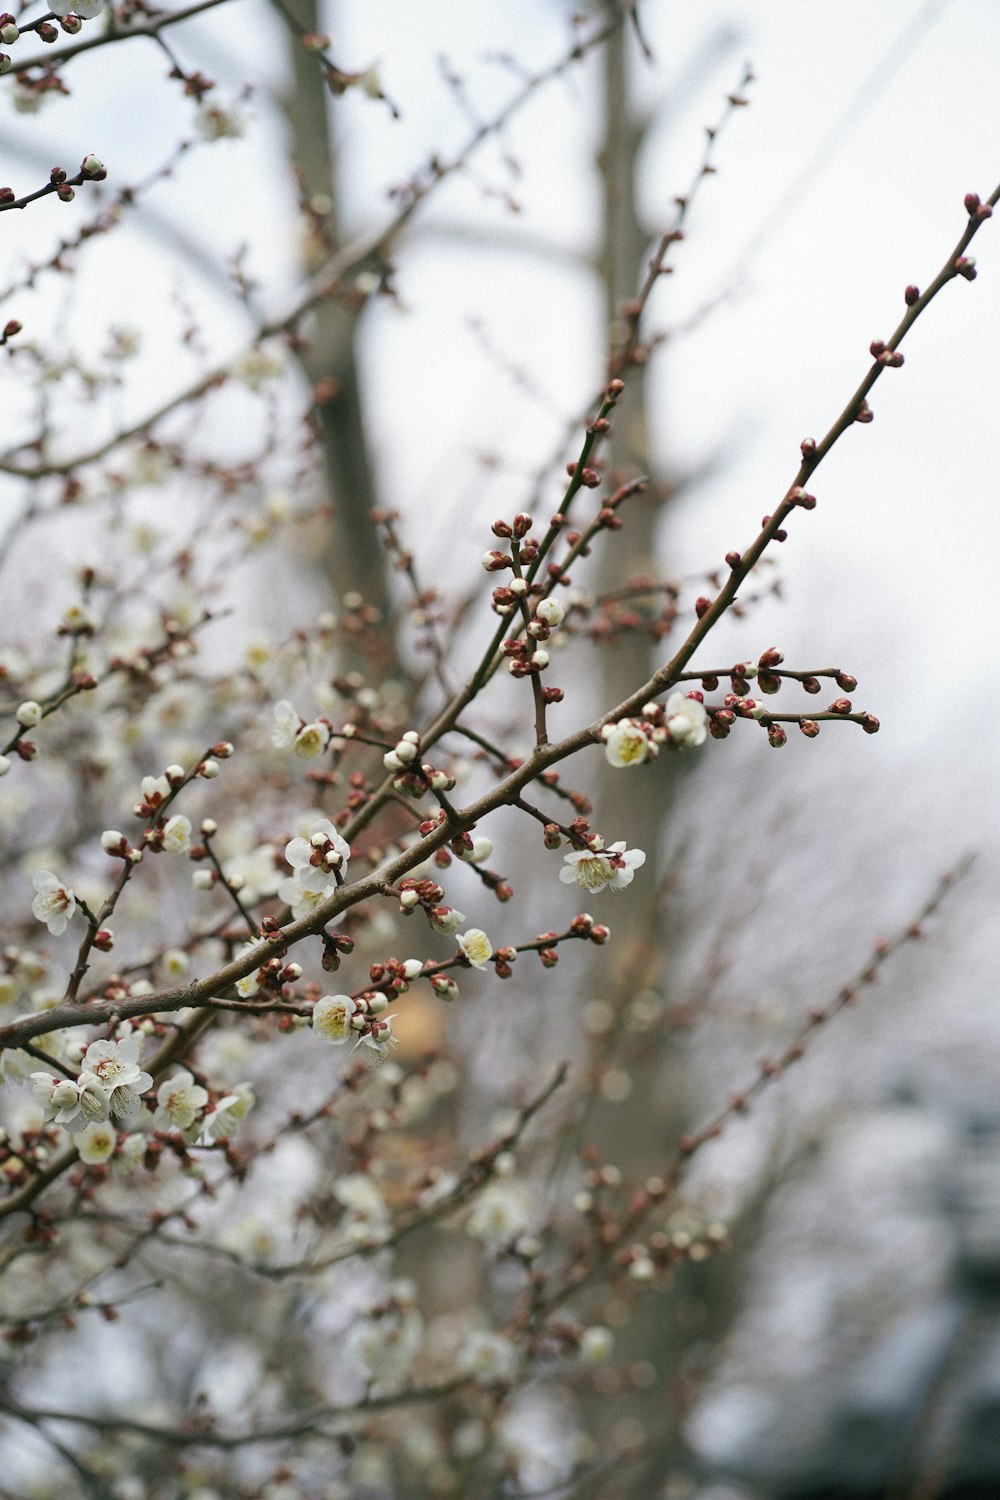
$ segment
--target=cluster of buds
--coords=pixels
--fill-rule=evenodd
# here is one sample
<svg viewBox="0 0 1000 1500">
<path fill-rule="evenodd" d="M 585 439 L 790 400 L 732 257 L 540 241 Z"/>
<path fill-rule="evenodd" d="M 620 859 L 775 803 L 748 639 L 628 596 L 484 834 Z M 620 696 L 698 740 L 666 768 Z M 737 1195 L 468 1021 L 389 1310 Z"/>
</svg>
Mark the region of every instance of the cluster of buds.
<svg viewBox="0 0 1000 1500">
<path fill-rule="evenodd" d="M 354 939 L 348 935 L 343 933 L 323 931 L 322 935 L 323 953 L 321 962 L 323 970 L 327 972 L 335 972 L 339 969 L 342 955 L 348 955 L 353 952 L 355 945 Z"/>
<path fill-rule="evenodd" d="M 456 782 L 452 775 L 428 762 L 418 762 L 415 755 L 420 741 L 413 730 L 382 758 L 387 770 L 397 771 L 393 778 L 393 789 L 418 800 L 427 794 L 445 794 L 454 789 Z M 414 752 L 407 763 L 405 757 L 406 750 Z M 398 769 L 393 763 L 395 759 L 401 761 Z"/>
<path fill-rule="evenodd" d="M 537 640 L 512 637 L 504 641 L 501 648 L 502 654 L 507 658 L 508 670 L 515 678 L 522 678 L 532 675 L 537 675 L 546 670 L 550 663 L 550 655 L 548 651 L 537 644 Z M 556 688 L 546 701 L 561 701 L 562 693 Z"/>
<path fill-rule="evenodd" d="M 359 999 L 365 1001 L 372 1015 L 382 1014 L 390 1003 L 408 990 L 410 983 L 421 975 L 424 965 L 418 959 L 400 960 L 394 957 L 389 957 L 383 961 L 374 963 L 370 966 L 369 975 L 373 989 L 363 991 Z"/>
<path fill-rule="evenodd" d="M 445 913 L 451 910 L 442 904 L 445 898 L 445 891 L 443 887 L 428 878 L 408 877 L 401 881 L 398 889 L 401 912 L 409 914 L 422 907 L 430 920 L 433 920 L 432 913 Z M 463 919 L 460 917 L 458 922 L 451 928 L 456 932 Z"/>
</svg>

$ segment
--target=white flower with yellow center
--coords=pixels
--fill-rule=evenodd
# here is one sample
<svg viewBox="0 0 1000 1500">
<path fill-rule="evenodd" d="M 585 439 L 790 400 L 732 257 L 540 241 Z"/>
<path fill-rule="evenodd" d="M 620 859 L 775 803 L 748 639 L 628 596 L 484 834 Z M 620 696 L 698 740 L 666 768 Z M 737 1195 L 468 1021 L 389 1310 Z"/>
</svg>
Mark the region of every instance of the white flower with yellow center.
<svg viewBox="0 0 1000 1500">
<path fill-rule="evenodd" d="M 575 883 L 588 892 L 596 893 L 609 886 L 613 890 L 622 890 L 631 883 L 636 869 L 645 864 L 646 856 L 642 850 L 627 850 L 624 841 L 620 841 L 605 849 L 574 851 L 564 856 L 564 866 L 560 871 L 560 880 L 567 884 Z"/>
<path fill-rule="evenodd" d="M 312 1028 L 317 1035 L 335 1045 L 343 1045 L 351 1033 L 351 1020 L 357 1009 L 356 1003 L 351 997 L 344 995 L 324 996 L 315 1004 L 312 1014 Z"/>
<path fill-rule="evenodd" d="M 459 948 L 470 965 L 478 969 L 485 969 L 493 955 L 494 950 L 490 939 L 483 930 L 474 928 L 458 935 L 457 940 Z"/>
<path fill-rule="evenodd" d="M 609 764 L 617 768 L 642 764 L 650 756 L 650 743 L 644 731 L 638 724 L 626 719 L 604 727 L 602 734 L 604 741 L 605 755 Z"/>
<path fill-rule="evenodd" d="M 178 1130 L 183 1133 L 189 1131 L 199 1119 L 209 1096 L 206 1090 L 195 1082 L 191 1072 L 182 1069 L 160 1085 L 156 1096 L 158 1107 L 153 1118 L 153 1127 L 158 1130 Z"/>
<path fill-rule="evenodd" d="M 325 752 L 330 741 L 330 732 L 326 726 L 317 722 L 313 722 L 303 726 L 296 735 L 292 747 L 294 754 L 299 758 L 309 760 L 318 758 Z"/>
<path fill-rule="evenodd" d="M 177 853 L 185 853 L 190 849 L 192 825 L 189 819 L 181 814 L 175 814 L 168 819 L 162 831 L 162 847 L 166 852 Z"/>
<path fill-rule="evenodd" d="M 139 1068 L 142 1043 L 141 1037 L 129 1034 L 116 1042 L 99 1040 L 90 1044 L 82 1060 L 82 1067 L 85 1073 L 92 1074 L 109 1095 L 111 1112 L 120 1118 L 136 1113 L 140 1103 L 139 1096 L 152 1086 L 152 1076 Z"/>
<path fill-rule="evenodd" d="M 32 1091 L 36 1101 L 43 1109 L 45 1119 L 53 1121 L 73 1134 L 80 1132 L 89 1122 L 107 1120 L 110 1107 L 109 1093 L 91 1073 L 84 1072 L 76 1079 L 55 1076 L 41 1071 L 31 1074 Z"/>
<path fill-rule="evenodd" d="M 110 1158 L 116 1145 L 117 1133 L 111 1124 L 103 1122 L 91 1122 L 76 1136 L 76 1147 L 81 1160 L 88 1165 L 102 1164 Z"/>
</svg>

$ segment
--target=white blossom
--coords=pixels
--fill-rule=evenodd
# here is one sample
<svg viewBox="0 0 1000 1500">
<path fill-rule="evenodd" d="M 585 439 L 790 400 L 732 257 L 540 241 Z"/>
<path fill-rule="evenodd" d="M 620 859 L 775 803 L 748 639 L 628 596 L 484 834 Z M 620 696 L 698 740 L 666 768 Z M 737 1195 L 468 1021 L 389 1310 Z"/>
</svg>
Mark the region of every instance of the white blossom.
<svg viewBox="0 0 1000 1500">
<path fill-rule="evenodd" d="M 121 1138 L 118 1151 L 112 1162 L 112 1173 L 117 1176 L 125 1175 L 134 1170 L 142 1163 L 147 1147 L 147 1137 L 137 1132 L 128 1134 Z"/>
<path fill-rule="evenodd" d="M 491 941 L 485 932 L 480 929 L 473 928 L 468 930 L 463 934 L 459 934 L 457 940 L 459 948 L 471 966 L 481 970 L 487 967 L 494 951 Z"/>
<path fill-rule="evenodd" d="M 89 1122 L 107 1120 L 110 1107 L 109 1095 L 93 1075 L 85 1072 L 76 1079 L 61 1077 L 39 1071 L 31 1074 L 32 1091 L 37 1102 L 43 1109 L 45 1119 L 53 1121 L 75 1134 L 82 1130 Z"/>
<path fill-rule="evenodd" d="M 307 889 L 324 892 L 337 883 L 337 875 L 344 876 L 351 853 L 350 847 L 327 818 L 318 818 L 311 823 L 309 838 L 295 837 L 285 846 L 285 860 L 293 868 L 297 882 Z"/>
<path fill-rule="evenodd" d="M 592 1365 L 601 1363 L 610 1356 L 614 1343 L 614 1335 L 610 1329 L 602 1325 L 593 1325 L 584 1330 L 579 1343 L 579 1357 L 584 1364 Z"/>
<path fill-rule="evenodd" d="M 127 1034 L 117 1041 L 97 1040 L 89 1045 L 82 1059 L 83 1072 L 92 1074 L 109 1096 L 111 1112 L 120 1118 L 135 1114 L 139 1106 L 139 1096 L 152 1086 L 152 1076 L 139 1068 L 143 1037 L 133 1034 Z"/>
<path fill-rule="evenodd" d="M 236 139 L 243 136 L 245 128 L 245 121 L 243 116 L 235 107 L 223 108 L 217 105 L 204 104 L 196 116 L 196 125 L 204 140 L 211 143 L 221 139 Z M 74 4 L 74 8 L 79 14 L 79 7 Z"/>
<path fill-rule="evenodd" d="M 646 856 L 642 850 L 627 851 L 623 840 L 599 851 L 585 850 L 574 851 L 564 856 L 564 865 L 560 872 L 560 880 L 567 884 L 575 883 L 588 892 L 596 893 L 609 886 L 614 890 L 622 890 L 631 883 L 636 869 L 645 864 Z"/>
<path fill-rule="evenodd" d="M 476 1200 L 466 1225 L 468 1234 L 491 1247 L 500 1248 L 508 1244 L 525 1231 L 528 1225 L 529 1207 L 527 1193 L 523 1185 L 508 1179 L 488 1184 Z"/>
<path fill-rule="evenodd" d="M 266 348 L 258 345 L 252 346 L 235 359 L 230 368 L 233 375 L 255 393 L 260 391 L 265 383 L 280 376 L 286 368 L 286 358 L 282 349 L 271 343 Z M 220 135 L 232 132 L 219 132 Z M 218 135 L 209 138 L 217 139 Z"/>
<path fill-rule="evenodd" d="M 281 700 L 274 705 L 273 714 L 274 726 L 272 732 L 272 742 L 276 748 L 282 749 L 291 748 L 302 724 L 300 716 L 288 700 Z"/>
<path fill-rule="evenodd" d="M 456 933 L 466 919 L 464 914 L 453 908 L 443 907 L 432 909 L 428 914 L 428 918 L 432 926 L 443 933 L 450 935 Z"/>
<path fill-rule="evenodd" d="M 40 704 L 33 700 L 27 700 L 19 705 L 15 716 L 19 725 L 26 728 L 33 728 L 41 721 L 43 714 Z"/>
<path fill-rule="evenodd" d="M 212 1140 L 228 1139 L 235 1133 L 238 1126 L 255 1104 L 255 1096 L 251 1087 L 247 1082 L 237 1085 L 231 1094 L 224 1096 L 208 1114 L 204 1122 L 204 1134 Z"/>
<path fill-rule="evenodd" d="M 299 758 L 307 760 L 316 759 L 324 753 L 330 743 L 330 730 L 324 725 L 317 722 L 304 724 L 296 736 L 292 748 L 295 755 Z"/>
<path fill-rule="evenodd" d="M 627 719 L 619 721 L 614 726 L 606 726 L 603 732 L 606 759 L 611 766 L 618 768 L 641 764 L 650 756 L 650 742 L 640 726 Z"/>
<path fill-rule="evenodd" d="M 493 847 L 492 840 L 485 836 L 478 836 L 473 839 L 472 848 L 462 852 L 460 857 L 465 861 L 474 864 L 482 863 L 489 858 L 492 853 Z"/>
<path fill-rule="evenodd" d="M 175 814 L 168 819 L 162 830 L 162 847 L 166 852 L 175 853 L 185 853 L 190 849 L 192 825 L 189 819 L 183 814 Z"/>
<path fill-rule="evenodd" d="M 476 1329 L 464 1340 L 461 1355 L 462 1370 L 484 1385 L 510 1382 L 516 1377 L 519 1364 L 518 1351 L 511 1341 L 499 1334 Z"/>
<path fill-rule="evenodd" d="M 38 921 L 45 923 L 51 935 L 58 936 L 63 932 L 76 911 L 76 899 L 72 890 L 60 882 L 52 872 L 43 869 L 33 876 L 32 882 L 36 895 L 32 903 L 32 913 Z"/>
<path fill-rule="evenodd" d="M 295 878 L 290 877 L 280 883 L 277 894 L 290 908 L 294 920 L 299 920 L 312 915 L 328 896 L 330 888 L 325 886 L 318 890 L 303 885 Z"/>
<path fill-rule="evenodd" d="M 665 708 L 666 720 L 665 725 L 671 742 L 682 748 L 700 746 L 707 738 L 708 716 L 703 704 L 698 699 L 689 697 L 680 692 L 675 692 L 668 698 Z"/>
<path fill-rule="evenodd" d="M 104 8 L 105 0 L 56 0 L 50 7 L 52 13 L 61 18 L 71 13 L 77 15 L 83 20 L 88 20 L 96 18 Z"/>
<path fill-rule="evenodd" d="M 342 994 L 335 996 L 324 996 L 315 1004 L 312 1014 L 312 1029 L 321 1038 L 336 1045 L 342 1045 L 351 1033 L 351 1019 L 357 1010 L 356 1002 L 350 997 Z"/>
<path fill-rule="evenodd" d="M 181 1069 L 160 1085 L 156 1095 L 158 1107 L 153 1118 L 153 1128 L 160 1130 L 178 1130 L 183 1134 L 189 1132 L 199 1119 L 209 1096 L 206 1090 L 195 1082 L 189 1071 Z"/>
<path fill-rule="evenodd" d="M 117 1138 L 117 1132 L 111 1123 L 94 1121 L 87 1125 L 77 1134 L 75 1143 L 81 1160 L 89 1165 L 101 1164 L 107 1161 L 113 1153 Z"/>
</svg>

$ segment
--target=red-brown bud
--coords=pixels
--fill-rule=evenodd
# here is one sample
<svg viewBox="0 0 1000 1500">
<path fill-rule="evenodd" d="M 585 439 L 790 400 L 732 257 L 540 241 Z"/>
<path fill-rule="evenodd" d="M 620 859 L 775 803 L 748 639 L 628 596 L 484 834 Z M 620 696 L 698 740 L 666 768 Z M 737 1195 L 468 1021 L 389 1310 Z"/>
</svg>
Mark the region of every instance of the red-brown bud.
<svg viewBox="0 0 1000 1500">
<path fill-rule="evenodd" d="M 695 611 L 698 618 L 701 619 L 708 613 L 711 608 L 711 602 L 707 597 L 701 596 L 695 601 Z"/>
<path fill-rule="evenodd" d="M 917 286 L 910 284 L 904 289 L 904 300 L 907 306 L 911 307 L 919 301 L 920 293 Z"/>
</svg>

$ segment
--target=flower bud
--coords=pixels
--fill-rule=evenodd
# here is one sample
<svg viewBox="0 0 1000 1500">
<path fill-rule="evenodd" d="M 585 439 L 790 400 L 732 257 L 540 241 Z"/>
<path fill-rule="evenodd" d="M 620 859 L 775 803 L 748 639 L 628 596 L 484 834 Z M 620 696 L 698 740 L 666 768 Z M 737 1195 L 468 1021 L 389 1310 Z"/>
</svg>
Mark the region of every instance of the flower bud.
<svg viewBox="0 0 1000 1500">
<path fill-rule="evenodd" d="M 41 720 L 43 715 L 41 706 L 33 700 L 27 700 L 19 705 L 15 716 L 18 723 L 25 728 L 35 727 Z"/>
<path fill-rule="evenodd" d="M 562 623 L 565 617 L 565 609 L 557 599 L 549 597 L 540 601 L 535 610 L 535 617 L 550 628 L 556 628 Z"/>
</svg>

